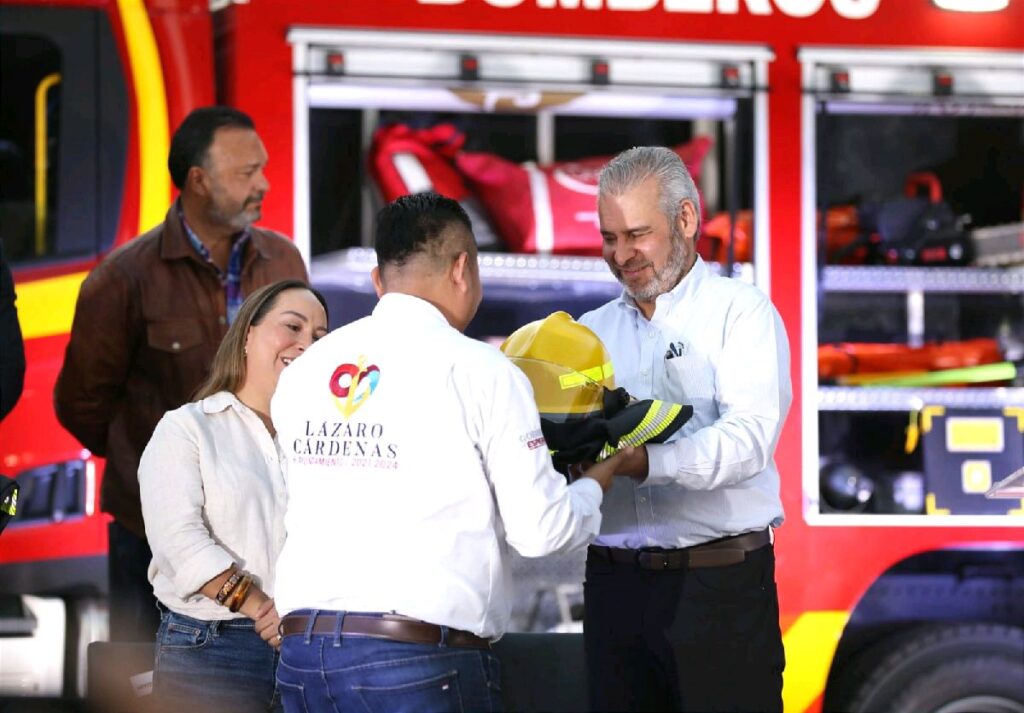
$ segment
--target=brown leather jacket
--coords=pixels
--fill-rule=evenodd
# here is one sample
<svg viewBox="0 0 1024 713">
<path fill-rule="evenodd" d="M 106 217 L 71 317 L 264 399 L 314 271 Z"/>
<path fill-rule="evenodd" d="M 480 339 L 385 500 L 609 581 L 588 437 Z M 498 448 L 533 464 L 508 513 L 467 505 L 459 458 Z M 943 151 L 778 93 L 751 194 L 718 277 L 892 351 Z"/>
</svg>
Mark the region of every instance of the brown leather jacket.
<svg viewBox="0 0 1024 713">
<path fill-rule="evenodd" d="M 217 348 L 227 330 L 225 292 L 213 267 L 196 255 L 173 205 L 163 224 L 112 252 L 86 277 L 79 294 L 70 339 L 54 394 L 57 418 L 88 450 L 107 459 L 101 494 L 102 509 L 139 536 L 145 537 L 137 475 L 140 456 L 162 414 L 187 402 L 205 378 Z M 242 289 L 245 296 L 259 287 L 286 278 L 309 279 L 297 247 L 279 233 L 253 228 L 242 266 Z"/>
</svg>

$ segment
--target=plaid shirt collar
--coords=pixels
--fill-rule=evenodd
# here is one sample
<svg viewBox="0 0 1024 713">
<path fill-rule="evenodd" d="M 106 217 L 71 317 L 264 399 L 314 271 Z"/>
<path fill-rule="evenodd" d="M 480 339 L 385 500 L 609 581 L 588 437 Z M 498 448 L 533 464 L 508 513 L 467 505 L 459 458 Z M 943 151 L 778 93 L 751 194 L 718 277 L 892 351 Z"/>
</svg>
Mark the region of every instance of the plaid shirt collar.
<svg viewBox="0 0 1024 713">
<path fill-rule="evenodd" d="M 186 221 L 179 200 L 177 208 L 177 212 L 190 243 L 202 260 L 212 266 L 225 289 L 228 325 L 233 322 L 244 299 L 241 286 L 241 278 L 244 252 L 251 237 L 251 231 L 247 228 L 234 236 L 232 242 L 232 247 L 226 272 L 222 271 L 212 260 L 210 252 L 195 233 Z"/>
</svg>

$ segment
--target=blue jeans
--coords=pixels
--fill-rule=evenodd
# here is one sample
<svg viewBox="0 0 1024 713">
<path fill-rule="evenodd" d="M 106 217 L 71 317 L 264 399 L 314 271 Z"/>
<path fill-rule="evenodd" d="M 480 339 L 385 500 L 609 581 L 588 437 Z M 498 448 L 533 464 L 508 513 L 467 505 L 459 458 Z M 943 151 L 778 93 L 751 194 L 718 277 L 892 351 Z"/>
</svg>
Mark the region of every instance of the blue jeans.
<svg viewBox="0 0 1024 713">
<path fill-rule="evenodd" d="M 283 640 L 276 681 L 286 713 L 334 713 L 362 711 L 368 713 L 455 713 L 463 711 L 502 711 L 499 661 L 491 651 L 429 644 L 415 644 L 360 636 L 308 633 L 288 636 Z M 296 613 L 315 614 L 308 609 Z"/>
<path fill-rule="evenodd" d="M 157 634 L 153 697 L 161 710 L 187 711 L 193 713 L 201 711 L 281 712 L 280 702 L 276 694 L 274 675 L 278 653 L 255 632 L 253 621 L 247 618 L 222 621 L 200 620 L 172 612 L 161 606 L 161 623 Z"/>
</svg>

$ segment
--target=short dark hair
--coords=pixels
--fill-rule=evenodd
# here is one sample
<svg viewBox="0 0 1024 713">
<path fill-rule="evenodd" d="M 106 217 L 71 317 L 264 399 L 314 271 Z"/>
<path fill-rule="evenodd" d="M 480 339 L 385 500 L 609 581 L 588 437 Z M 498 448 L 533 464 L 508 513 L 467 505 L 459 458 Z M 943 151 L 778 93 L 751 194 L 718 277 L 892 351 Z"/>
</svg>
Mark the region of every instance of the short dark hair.
<svg viewBox="0 0 1024 713">
<path fill-rule="evenodd" d="M 388 264 L 401 266 L 413 254 L 421 252 L 433 252 L 440 247 L 439 241 L 446 229 L 453 224 L 462 224 L 472 235 L 472 225 L 469 216 L 457 201 L 433 192 L 426 192 L 402 196 L 385 206 L 377 213 L 374 243 L 379 267 Z"/>
<path fill-rule="evenodd" d="M 222 128 L 232 128 L 255 129 L 254 123 L 248 115 L 234 108 L 225 106 L 208 106 L 193 110 L 183 121 L 173 135 L 168 158 L 168 167 L 173 183 L 179 190 L 184 187 L 190 168 L 194 166 L 201 166 L 205 160 L 216 131 Z"/>
</svg>

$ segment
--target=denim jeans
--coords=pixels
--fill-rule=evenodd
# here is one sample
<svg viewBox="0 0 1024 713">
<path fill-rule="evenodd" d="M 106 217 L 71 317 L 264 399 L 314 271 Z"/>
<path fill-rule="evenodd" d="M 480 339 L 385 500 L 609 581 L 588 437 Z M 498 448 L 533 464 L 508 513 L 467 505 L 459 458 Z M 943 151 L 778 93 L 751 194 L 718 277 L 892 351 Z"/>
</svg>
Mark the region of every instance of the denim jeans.
<svg viewBox="0 0 1024 713">
<path fill-rule="evenodd" d="M 276 681 L 286 713 L 455 713 L 463 711 L 501 711 L 500 662 L 491 651 L 431 644 L 416 644 L 352 635 L 308 634 L 288 636 L 283 640 Z M 316 614 L 308 609 L 297 613 Z"/>
<path fill-rule="evenodd" d="M 198 711 L 281 712 L 280 702 L 276 694 L 274 675 L 278 653 L 255 632 L 253 621 L 247 618 L 222 621 L 199 620 L 169 611 L 161 606 L 161 624 L 157 633 L 153 696 L 159 710 L 199 713 Z"/>
</svg>

